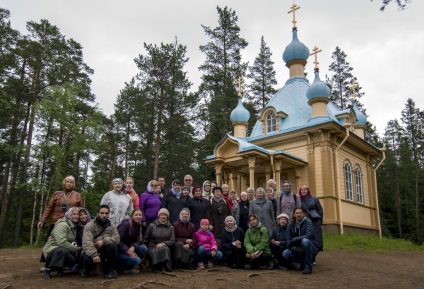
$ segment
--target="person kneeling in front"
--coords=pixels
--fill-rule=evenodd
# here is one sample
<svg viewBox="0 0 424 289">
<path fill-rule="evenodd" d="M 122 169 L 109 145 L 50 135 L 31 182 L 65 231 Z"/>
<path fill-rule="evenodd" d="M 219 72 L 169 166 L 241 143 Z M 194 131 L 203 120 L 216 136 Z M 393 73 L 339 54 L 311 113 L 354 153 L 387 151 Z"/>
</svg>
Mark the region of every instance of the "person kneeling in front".
<svg viewBox="0 0 424 289">
<path fill-rule="evenodd" d="M 287 236 L 287 249 L 283 251 L 283 257 L 290 261 L 290 267 L 294 267 L 293 261 L 303 263 L 304 267 L 303 274 L 312 274 L 313 258 L 318 252 L 318 248 L 315 244 L 314 237 L 314 230 L 313 226 L 312 221 L 305 216 L 305 210 L 301 207 L 294 208 L 293 219 L 289 226 Z"/>
<path fill-rule="evenodd" d="M 83 249 L 82 257 L 84 269 L 82 275 L 83 278 L 89 277 L 95 263 L 102 263 L 103 271 L 107 279 L 117 279 L 116 268 L 118 248 L 117 246 L 120 241 L 120 237 L 116 227 L 112 225 L 108 218 L 110 210 L 107 205 L 100 205 L 97 214 L 96 218 L 86 225 L 84 230 L 82 243 Z"/>
</svg>

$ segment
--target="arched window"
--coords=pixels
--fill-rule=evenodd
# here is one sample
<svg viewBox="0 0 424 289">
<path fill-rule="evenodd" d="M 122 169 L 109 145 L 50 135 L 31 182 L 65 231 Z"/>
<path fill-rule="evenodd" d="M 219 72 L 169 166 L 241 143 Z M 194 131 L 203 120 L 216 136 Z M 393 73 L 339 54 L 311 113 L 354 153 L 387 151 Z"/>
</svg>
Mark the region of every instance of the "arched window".
<svg viewBox="0 0 424 289">
<path fill-rule="evenodd" d="M 362 176 L 361 171 L 359 167 L 357 167 L 355 168 L 356 180 L 356 186 L 357 202 L 363 204 L 363 199 L 362 182 Z"/>
<path fill-rule="evenodd" d="M 352 177 L 352 173 L 351 166 L 349 162 L 346 162 L 344 166 L 345 178 L 346 195 L 346 199 L 352 201 L 353 201 L 353 196 Z"/>
<path fill-rule="evenodd" d="M 276 131 L 276 118 L 274 113 L 272 112 L 268 114 L 267 119 L 267 133 L 273 132 Z"/>
</svg>

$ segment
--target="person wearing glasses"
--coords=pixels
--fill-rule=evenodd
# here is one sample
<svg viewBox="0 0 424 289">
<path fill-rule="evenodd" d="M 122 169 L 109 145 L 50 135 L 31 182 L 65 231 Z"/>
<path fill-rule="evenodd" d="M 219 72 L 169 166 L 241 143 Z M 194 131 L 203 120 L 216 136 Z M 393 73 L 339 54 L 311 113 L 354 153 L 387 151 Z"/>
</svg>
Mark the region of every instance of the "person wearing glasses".
<svg viewBox="0 0 424 289">
<path fill-rule="evenodd" d="M 292 185 L 288 180 L 284 180 L 286 181 L 283 181 L 283 187 L 282 191 L 279 195 L 277 202 L 277 216 L 281 214 L 286 214 L 289 218 L 289 220 L 292 220 L 293 213 L 295 208 L 301 206 L 301 201 L 299 195 L 295 194 L 292 190 Z"/>
<path fill-rule="evenodd" d="M 184 186 L 188 186 L 190 190 L 190 197 L 193 197 L 192 192 L 191 194 L 193 187 L 193 177 L 190 175 L 186 175 L 184 178 Z"/>
<path fill-rule="evenodd" d="M 161 200 L 159 196 L 156 192 L 158 186 L 158 182 L 155 180 L 153 180 L 148 183 L 147 187 L 147 191 L 141 194 L 139 204 L 142 211 L 142 216 L 143 234 L 144 234 L 148 226 L 157 219 L 158 213 L 161 207 Z"/>
</svg>

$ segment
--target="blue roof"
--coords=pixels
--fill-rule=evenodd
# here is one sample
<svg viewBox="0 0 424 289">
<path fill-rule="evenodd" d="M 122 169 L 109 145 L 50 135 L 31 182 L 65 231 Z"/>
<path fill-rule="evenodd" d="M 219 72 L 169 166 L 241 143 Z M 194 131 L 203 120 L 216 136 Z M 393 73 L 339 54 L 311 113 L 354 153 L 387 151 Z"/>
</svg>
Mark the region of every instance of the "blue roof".
<svg viewBox="0 0 424 289">
<path fill-rule="evenodd" d="M 293 37 L 292 41 L 285 49 L 283 53 L 283 59 L 286 63 L 290 61 L 290 60 L 299 59 L 307 60 L 309 56 L 309 50 L 304 44 L 300 42 L 297 36 L 297 29 L 293 29 Z"/>
</svg>

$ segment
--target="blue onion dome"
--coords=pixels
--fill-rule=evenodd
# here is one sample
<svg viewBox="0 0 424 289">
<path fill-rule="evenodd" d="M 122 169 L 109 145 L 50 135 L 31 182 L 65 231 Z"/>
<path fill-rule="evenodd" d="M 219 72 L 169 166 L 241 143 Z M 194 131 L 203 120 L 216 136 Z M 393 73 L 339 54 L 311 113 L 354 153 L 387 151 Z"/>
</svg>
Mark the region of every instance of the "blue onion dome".
<svg viewBox="0 0 424 289">
<path fill-rule="evenodd" d="M 354 101 L 353 104 L 353 109 L 355 112 L 357 119 L 357 121 L 353 124 L 356 125 L 366 125 L 367 119 L 367 118 L 363 112 L 362 114 L 362 112 L 359 108 L 356 101 Z"/>
<path fill-rule="evenodd" d="M 308 48 L 302 43 L 298 40 L 297 33 L 297 29 L 293 29 L 293 38 L 291 43 L 286 47 L 284 52 L 283 55 L 283 59 L 285 63 L 295 59 L 302 59 L 306 61 L 308 58 L 310 53 Z"/>
<path fill-rule="evenodd" d="M 248 122 L 250 117 L 250 114 L 248 110 L 243 106 L 241 98 L 239 98 L 237 107 L 231 112 L 230 119 L 233 123 L 236 122 Z"/>
<path fill-rule="evenodd" d="M 320 80 L 319 76 L 319 72 L 316 68 L 315 73 L 315 77 L 314 81 L 311 86 L 307 89 L 306 93 L 307 99 L 311 100 L 315 98 L 321 98 L 326 97 L 324 98 L 329 98 L 330 94 L 330 90 L 328 86 Z"/>
</svg>

